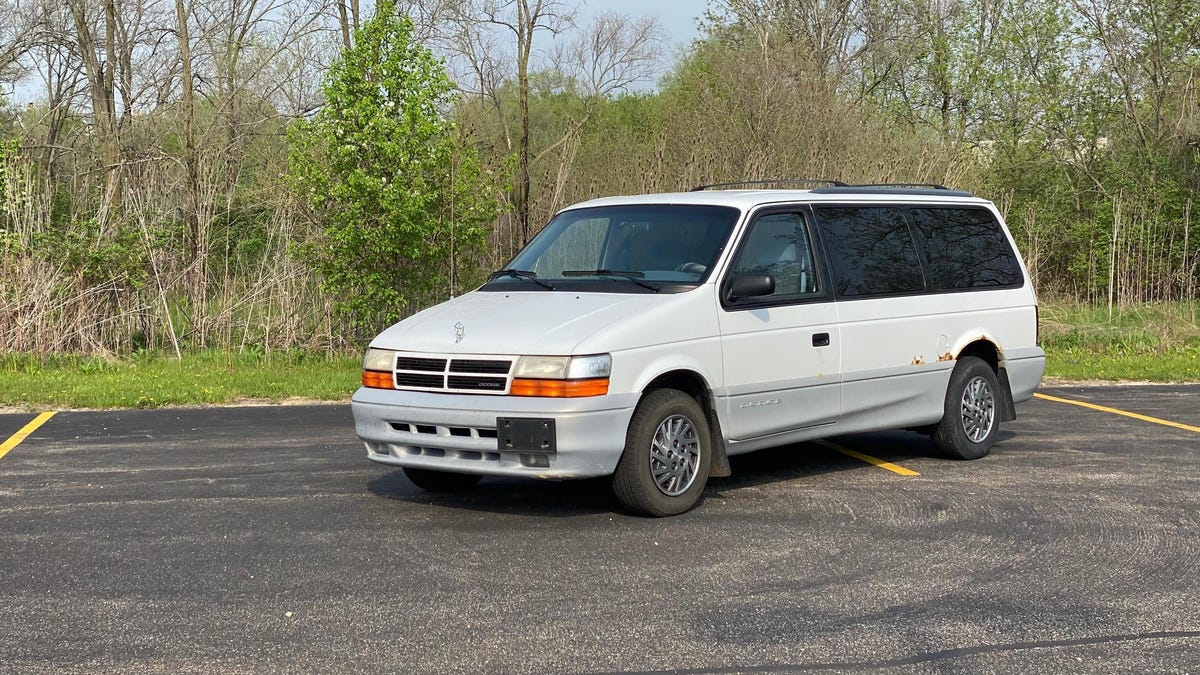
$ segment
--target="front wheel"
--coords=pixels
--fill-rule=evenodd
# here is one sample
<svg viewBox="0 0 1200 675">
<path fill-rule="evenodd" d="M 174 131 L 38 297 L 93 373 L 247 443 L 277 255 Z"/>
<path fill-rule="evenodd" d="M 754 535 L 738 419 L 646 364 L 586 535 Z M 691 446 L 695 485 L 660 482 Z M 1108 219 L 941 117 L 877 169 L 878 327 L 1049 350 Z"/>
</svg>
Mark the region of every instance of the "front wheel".
<svg viewBox="0 0 1200 675">
<path fill-rule="evenodd" d="M 711 460 L 711 440 L 708 422 L 698 402 L 686 393 L 672 389 L 661 389 L 648 394 L 637 406 L 629 426 L 625 449 L 613 478 L 614 493 L 625 508 L 636 514 L 660 517 L 682 513 L 696 505 L 707 481 Z"/>
<path fill-rule="evenodd" d="M 976 357 L 967 356 L 960 359 L 953 370 L 947 390 L 943 418 L 934 428 L 932 439 L 936 448 L 949 457 L 966 460 L 982 458 L 988 454 L 998 432 L 997 402 L 1000 392 L 996 375 L 986 362 Z"/>
<path fill-rule="evenodd" d="M 431 492 L 457 492 L 466 490 L 474 486 L 481 479 L 481 475 L 404 467 L 403 470 L 407 478 L 418 487 Z"/>
</svg>

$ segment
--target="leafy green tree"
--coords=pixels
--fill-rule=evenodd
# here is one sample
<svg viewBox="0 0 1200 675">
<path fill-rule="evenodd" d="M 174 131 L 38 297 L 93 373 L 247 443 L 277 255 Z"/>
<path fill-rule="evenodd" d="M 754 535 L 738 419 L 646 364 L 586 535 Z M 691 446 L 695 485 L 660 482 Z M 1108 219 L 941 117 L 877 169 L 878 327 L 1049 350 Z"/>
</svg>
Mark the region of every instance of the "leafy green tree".
<svg viewBox="0 0 1200 675">
<path fill-rule="evenodd" d="M 355 332 L 372 333 L 411 309 L 452 295 L 464 286 L 459 263 L 478 253 L 487 237 L 487 225 L 497 214 L 494 192 L 476 156 L 444 115 L 454 103 L 453 87 L 441 62 L 427 49 L 414 41 L 412 20 L 398 13 L 392 1 L 379 2 L 376 16 L 357 31 L 353 44 L 329 70 L 323 85 L 325 105 L 312 121 L 293 128 L 290 174 L 325 231 L 307 251 L 322 274 L 324 287 L 331 296 L 338 316 Z M 460 267 L 475 270 L 469 262 Z"/>
</svg>

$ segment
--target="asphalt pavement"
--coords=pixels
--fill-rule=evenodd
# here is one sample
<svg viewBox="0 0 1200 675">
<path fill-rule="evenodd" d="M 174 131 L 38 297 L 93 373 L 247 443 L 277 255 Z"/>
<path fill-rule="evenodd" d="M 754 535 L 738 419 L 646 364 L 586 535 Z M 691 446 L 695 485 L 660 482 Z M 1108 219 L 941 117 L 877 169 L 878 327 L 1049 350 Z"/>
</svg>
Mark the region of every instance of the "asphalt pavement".
<svg viewBox="0 0 1200 675">
<path fill-rule="evenodd" d="M 850 672 L 1200 672 L 1200 386 L 1044 387 L 1043 394 L 1104 409 L 1045 399 L 1022 404 L 990 456 L 970 463 L 937 458 L 926 437 L 902 431 L 848 436 L 733 458 L 733 477 L 711 480 L 702 506 L 677 518 L 643 519 L 621 513 L 604 479 L 558 483 L 486 478 L 469 494 L 433 496 L 411 485 L 401 471 L 367 462 L 345 405 L 57 412 L 0 459 L 0 672 L 664 672 L 699 673 Z M 0 415 L 0 444 L 31 422 L 34 414 Z M 843 448 L 920 474 L 904 475 L 841 452 Z"/>
</svg>

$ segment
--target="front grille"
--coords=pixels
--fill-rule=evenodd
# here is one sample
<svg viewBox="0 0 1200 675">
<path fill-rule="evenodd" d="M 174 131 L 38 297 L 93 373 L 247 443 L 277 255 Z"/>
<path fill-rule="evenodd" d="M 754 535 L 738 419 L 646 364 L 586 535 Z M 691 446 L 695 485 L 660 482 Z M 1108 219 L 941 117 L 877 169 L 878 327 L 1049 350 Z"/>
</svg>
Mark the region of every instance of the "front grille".
<svg viewBox="0 0 1200 675">
<path fill-rule="evenodd" d="M 508 391 L 513 360 L 494 358 L 452 358 L 440 355 L 415 355 L 399 354 L 395 362 L 395 376 L 397 389 L 413 389 L 483 394 L 504 394 Z"/>
<path fill-rule="evenodd" d="M 396 375 L 396 386 L 399 388 L 411 387 L 420 388 L 432 388 L 441 389 L 445 387 L 444 377 L 440 375 L 398 372 Z"/>
<path fill-rule="evenodd" d="M 422 358 L 399 356 L 397 359 L 395 369 L 401 371 L 444 372 L 446 365 L 446 359 Z"/>
<path fill-rule="evenodd" d="M 472 360 L 456 359 L 451 361 L 450 368 L 450 373 L 467 373 L 496 374 L 507 375 L 511 366 L 511 361 L 503 360 Z"/>
<path fill-rule="evenodd" d="M 504 391 L 507 385 L 507 378 L 456 376 L 448 376 L 448 388 L 453 389 L 491 391 Z"/>
</svg>

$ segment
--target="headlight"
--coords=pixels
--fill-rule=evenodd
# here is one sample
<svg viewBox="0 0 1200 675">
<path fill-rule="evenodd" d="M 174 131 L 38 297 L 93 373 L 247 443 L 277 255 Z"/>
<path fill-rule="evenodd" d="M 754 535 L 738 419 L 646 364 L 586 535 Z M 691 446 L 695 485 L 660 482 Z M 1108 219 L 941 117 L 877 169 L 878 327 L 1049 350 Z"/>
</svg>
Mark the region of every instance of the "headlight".
<svg viewBox="0 0 1200 675">
<path fill-rule="evenodd" d="M 571 357 L 529 356 L 522 356 L 518 360 L 513 377 L 520 378 L 551 379 L 562 379 L 566 377 L 568 367 L 571 361 Z"/>
<path fill-rule="evenodd" d="M 611 369 L 611 356 L 607 354 L 570 357 L 525 356 L 520 357 L 515 368 L 510 394 L 514 396 L 571 397 L 599 396 L 607 394 Z"/>
<path fill-rule="evenodd" d="M 611 374 L 611 356 L 607 354 L 569 357 L 535 356 L 523 356 L 519 358 L 514 373 L 514 378 L 549 379 L 583 379 L 607 377 Z"/>
<path fill-rule="evenodd" d="M 363 369 L 361 382 L 364 387 L 384 389 L 394 389 L 393 371 L 396 360 L 396 351 L 370 348 L 366 352 L 363 361 Z"/>
<path fill-rule="evenodd" d="M 611 356 L 607 354 L 576 357 L 571 358 L 566 375 L 566 379 L 580 379 L 609 377 L 611 373 Z"/>
<path fill-rule="evenodd" d="M 391 372 L 394 368 L 397 352 L 383 349 L 369 348 L 366 352 L 363 361 L 363 369 L 366 370 Z"/>
</svg>

